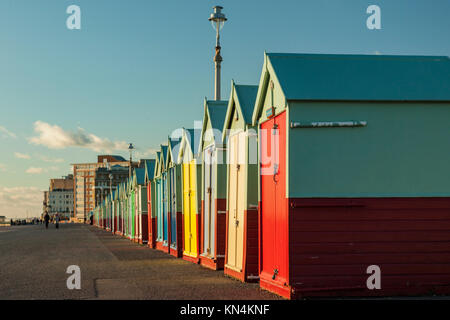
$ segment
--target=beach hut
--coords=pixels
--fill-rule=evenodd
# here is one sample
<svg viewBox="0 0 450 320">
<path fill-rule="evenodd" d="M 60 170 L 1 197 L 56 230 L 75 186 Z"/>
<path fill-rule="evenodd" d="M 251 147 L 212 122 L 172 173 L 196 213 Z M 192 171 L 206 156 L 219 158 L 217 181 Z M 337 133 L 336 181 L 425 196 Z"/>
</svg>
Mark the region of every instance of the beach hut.
<svg viewBox="0 0 450 320">
<path fill-rule="evenodd" d="M 201 227 L 201 250 L 200 261 L 201 265 L 215 270 L 223 268 L 224 264 L 225 251 L 226 211 L 226 176 L 225 151 L 222 139 L 222 131 L 227 109 L 228 101 L 210 101 L 205 98 L 204 103 L 204 114 L 199 149 L 202 150 L 202 204 Z"/>
<path fill-rule="evenodd" d="M 112 208 L 111 193 L 108 193 L 105 198 L 106 212 L 106 229 L 107 231 L 111 231 L 112 229 Z"/>
<path fill-rule="evenodd" d="M 134 232 L 134 213 L 133 215 L 134 209 L 134 205 L 132 187 L 132 178 L 130 177 L 127 181 L 127 189 L 126 194 L 127 192 L 127 217 L 126 215 L 127 221 L 127 226 L 126 235 L 129 240 L 133 240 Z"/>
<path fill-rule="evenodd" d="M 133 178 L 133 174 L 130 180 L 129 192 L 130 194 L 130 240 L 137 242 L 136 227 L 136 190 L 134 187 Z"/>
<path fill-rule="evenodd" d="M 180 142 L 181 136 L 177 138 L 173 137 L 174 138 L 169 137 L 168 142 L 168 146 L 166 162 L 167 179 L 168 209 L 169 222 L 168 220 L 169 230 L 170 245 L 169 252 L 170 254 L 176 257 L 181 257 L 183 250 L 182 223 L 182 219 L 181 174 L 182 168 L 181 163 L 178 162 L 178 156 L 180 148 Z"/>
<path fill-rule="evenodd" d="M 116 234 L 121 235 L 122 235 L 122 226 L 123 210 L 122 197 L 123 183 L 119 183 L 117 187 L 117 194 L 118 212 L 118 227 L 116 233 Z"/>
<path fill-rule="evenodd" d="M 135 193 L 135 214 L 136 212 L 135 221 L 135 242 L 142 244 L 147 244 L 148 238 L 148 231 L 147 198 L 147 187 L 145 183 L 145 167 L 143 168 L 136 168 L 133 173 L 133 181 Z"/>
<path fill-rule="evenodd" d="M 116 188 L 114 195 L 115 211 L 115 234 L 119 235 L 120 234 L 121 226 L 121 205 L 120 196 L 121 188 L 121 184 L 119 183 Z"/>
<path fill-rule="evenodd" d="M 121 183 L 120 192 L 120 196 L 119 194 L 120 200 L 120 234 L 121 236 L 125 236 L 126 230 L 126 224 L 127 204 L 127 185 L 126 181 Z"/>
<path fill-rule="evenodd" d="M 166 160 L 168 147 L 165 145 L 161 145 L 161 150 L 159 155 L 159 159 L 156 164 L 155 170 L 156 174 L 156 190 L 157 212 L 157 230 L 156 249 L 169 253 L 169 239 L 168 235 L 169 231 L 168 222 L 168 206 L 167 183 Z"/>
<path fill-rule="evenodd" d="M 145 162 L 145 183 L 147 187 L 147 213 L 148 217 L 147 226 L 147 237 L 148 241 L 147 243 L 150 248 L 155 248 L 156 244 L 156 219 L 155 196 L 154 177 L 156 160 L 149 160 Z"/>
<path fill-rule="evenodd" d="M 101 208 L 100 206 L 101 214 L 102 219 L 101 217 L 102 224 L 101 225 L 102 229 L 105 229 L 106 227 L 106 221 L 105 204 L 105 200 L 102 200 L 101 203 Z"/>
<path fill-rule="evenodd" d="M 226 244 L 224 273 L 243 281 L 254 281 L 259 279 L 258 262 L 258 169 L 257 127 L 252 126 L 252 117 L 258 86 L 254 85 L 239 85 L 231 82 L 231 92 L 223 129 L 222 138 L 226 145 L 227 159 L 227 185 Z"/>
<path fill-rule="evenodd" d="M 118 205 L 117 204 L 117 199 L 116 197 L 117 193 L 117 186 L 114 190 L 113 188 L 111 199 L 112 205 L 112 233 L 116 234 L 117 230 L 117 221 L 118 223 L 117 214 L 117 209 Z"/>
<path fill-rule="evenodd" d="M 200 129 L 183 129 L 178 159 L 178 163 L 182 163 L 182 190 L 183 196 L 182 200 L 183 222 L 183 259 L 199 264 L 200 244 L 200 222 L 201 194 L 201 158 L 199 158 L 199 147 Z"/>
<path fill-rule="evenodd" d="M 450 102 L 450 59 L 446 57 L 360 55 L 271 54 L 264 55 L 264 63 L 253 115 L 253 124 L 259 127 L 260 241 L 260 286 L 288 298 L 318 295 L 413 295 L 430 292 L 448 292 L 450 287 L 450 256 L 447 252 L 450 244 L 450 159 L 449 136 Z"/>
</svg>

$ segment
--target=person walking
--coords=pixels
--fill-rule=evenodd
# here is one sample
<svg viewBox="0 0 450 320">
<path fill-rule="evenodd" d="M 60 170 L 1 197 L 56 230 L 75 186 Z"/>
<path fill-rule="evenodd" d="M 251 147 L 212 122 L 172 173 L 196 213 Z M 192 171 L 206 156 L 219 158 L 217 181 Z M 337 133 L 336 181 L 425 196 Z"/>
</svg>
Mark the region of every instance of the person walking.
<svg viewBox="0 0 450 320">
<path fill-rule="evenodd" d="M 44 217 L 44 218 L 46 229 L 48 229 L 48 225 L 49 223 L 50 217 L 48 213 L 46 213 Z"/>
<path fill-rule="evenodd" d="M 56 214 L 54 220 L 55 218 L 55 226 L 57 230 L 59 227 L 59 223 L 60 219 L 58 214 Z"/>
</svg>

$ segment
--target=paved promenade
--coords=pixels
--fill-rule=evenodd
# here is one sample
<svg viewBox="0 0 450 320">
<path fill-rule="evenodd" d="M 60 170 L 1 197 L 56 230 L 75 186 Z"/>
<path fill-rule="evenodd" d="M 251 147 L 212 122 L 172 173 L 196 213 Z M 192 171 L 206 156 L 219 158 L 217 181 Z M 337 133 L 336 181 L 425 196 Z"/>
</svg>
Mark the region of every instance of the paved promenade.
<svg viewBox="0 0 450 320">
<path fill-rule="evenodd" d="M 128 240 L 88 225 L 62 224 L 58 230 L 52 224 L 47 231 L 43 225 L 0 227 L 0 299 L 200 299 L 279 299 L 278 297 L 260 289 L 257 284 L 244 284 L 224 276 L 222 271 L 212 271 L 152 249 L 132 243 Z M 66 281 L 70 275 L 65 273 L 68 265 L 78 265 L 81 270 L 81 290 L 67 290 Z"/>
</svg>

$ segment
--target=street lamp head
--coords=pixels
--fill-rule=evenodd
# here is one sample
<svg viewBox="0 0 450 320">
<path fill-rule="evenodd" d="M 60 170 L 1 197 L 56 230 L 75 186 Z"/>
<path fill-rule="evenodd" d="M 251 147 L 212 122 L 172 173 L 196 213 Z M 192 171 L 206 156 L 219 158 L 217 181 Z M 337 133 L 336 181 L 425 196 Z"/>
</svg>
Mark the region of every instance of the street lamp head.
<svg viewBox="0 0 450 320">
<path fill-rule="evenodd" d="M 213 27 L 216 31 L 220 31 L 223 27 L 224 24 L 227 19 L 223 13 L 220 11 L 224 8 L 220 6 L 216 6 L 212 8 L 214 9 L 214 11 L 210 16 L 209 21 L 211 21 Z"/>
<path fill-rule="evenodd" d="M 135 148 L 134 147 L 132 143 L 129 143 L 128 149 L 131 151 Z"/>
</svg>

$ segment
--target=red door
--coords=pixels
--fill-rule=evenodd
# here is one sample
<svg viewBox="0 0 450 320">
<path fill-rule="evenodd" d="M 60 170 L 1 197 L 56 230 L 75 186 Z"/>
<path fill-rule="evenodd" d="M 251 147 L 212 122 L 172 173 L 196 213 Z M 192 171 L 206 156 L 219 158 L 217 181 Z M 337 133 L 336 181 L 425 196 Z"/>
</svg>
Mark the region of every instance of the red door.
<svg viewBox="0 0 450 320">
<path fill-rule="evenodd" d="M 261 124 L 261 173 L 261 244 L 262 248 L 261 255 L 261 278 L 267 281 L 273 281 L 280 285 L 288 283 L 289 268 L 288 270 L 288 252 L 289 248 L 288 235 L 288 212 L 286 196 L 286 112 L 283 113 Z"/>
</svg>

